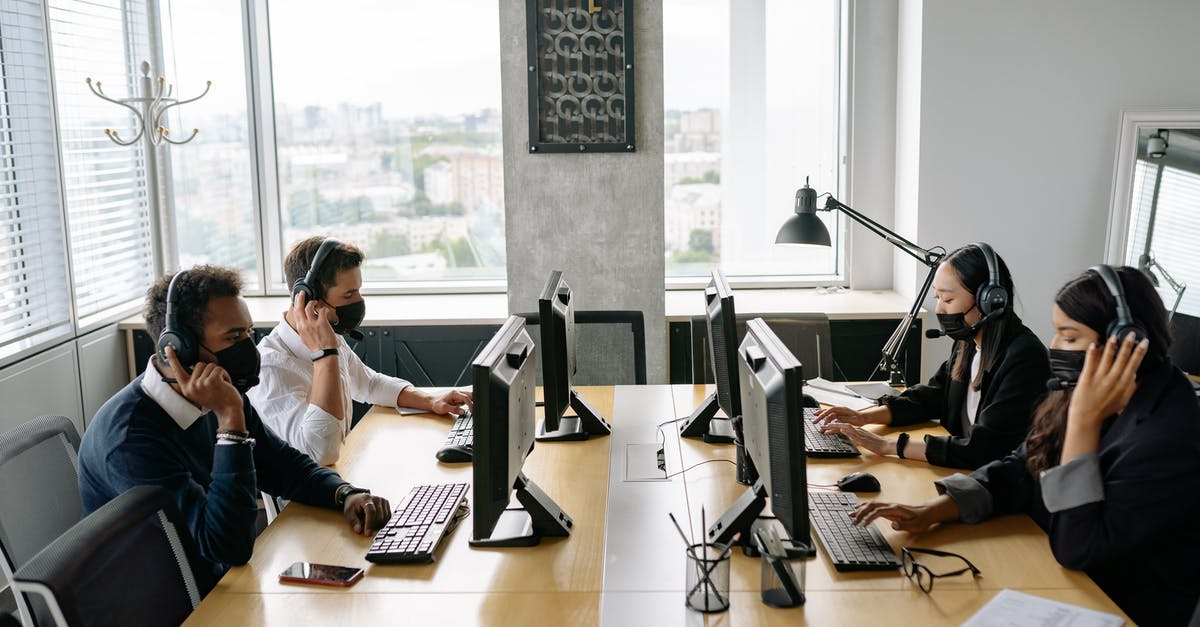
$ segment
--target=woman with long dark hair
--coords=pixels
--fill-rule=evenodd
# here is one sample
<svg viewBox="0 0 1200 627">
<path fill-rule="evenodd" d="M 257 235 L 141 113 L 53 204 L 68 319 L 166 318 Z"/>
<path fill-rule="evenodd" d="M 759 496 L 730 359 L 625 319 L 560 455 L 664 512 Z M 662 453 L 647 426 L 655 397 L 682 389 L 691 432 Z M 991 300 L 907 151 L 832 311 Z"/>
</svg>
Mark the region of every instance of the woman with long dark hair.
<svg viewBox="0 0 1200 627">
<path fill-rule="evenodd" d="M 924 460 L 939 466 L 974 469 L 1011 452 L 1027 436 L 1034 404 L 1044 393 L 1050 367 L 1044 345 L 1012 309 L 1013 282 L 1006 263 L 985 243 L 960 246 L 943 260 L 935 275 L 933 285 L 938 302 L 936 313 L 945 334 L 955 341 L 949 358 L 926 385 L 915 385 L 883 405 L 858 412 L 842 406 L 818 410 L 816 422 L 826 432 L 843 434 L 860 446 L 877 454 Z M 876 423 L 894 426 L 915 425 L 937 419 L 950 434 L 910 441 L 907 432 L 893 439 L 862 429 L 861 425 Z"/>
<path fill-rule="evenodd" d="M 1138 624 L 1186 624 L 1200 598 L 1200 544 L 1195 538 L 1200 508 L 1200 409 L 1190 381 L 1167 357 L 1171 339 L 1165 308 L 1149 280 L 1136 269 L 1097 267 L 1066 284 L 1056 296 L 1053 317 L 1055 334 L 1051 349 L 1055 388 L 1039 405 L 1031 435 L 1012 454 L 966 475 L 955 475 L 934 483 L 942 495 L 916 507 L 871 501 L 860 505 L 852 517 L 863 526 L 878 518 L 889 519 L 894 529 L 920 533 L 947 521 L 978 522 L 998 514 L 1027 513 L 1047 532 L 1054 555 L 1062 566 L 1084 570 Z"/>
</svg>

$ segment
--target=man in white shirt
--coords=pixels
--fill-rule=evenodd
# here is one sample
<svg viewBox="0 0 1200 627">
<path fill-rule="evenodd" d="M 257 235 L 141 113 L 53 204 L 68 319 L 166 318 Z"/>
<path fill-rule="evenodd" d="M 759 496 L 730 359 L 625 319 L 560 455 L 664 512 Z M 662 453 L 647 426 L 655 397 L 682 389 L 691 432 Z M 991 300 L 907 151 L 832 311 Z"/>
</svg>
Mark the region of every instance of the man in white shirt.
<svg viewBox="0 0 1200 627">
<path fill-rule="evenodd" d="M 409 407 L 441 414 L 456 415 L 471 404 L 471 393 L 455 390 L 435 395 L 421 390 L 406 381 L 378 373 L 364 364 L 341 336 L 355 333 L 366 312 L 361 292 L 363 252 L 356 247 L 317 236 L 297 243 L 285 257 L 284 268 L 288 285 L 296 285 L 291 308 L 284 313 L 282 322 L 257 345 L 262 361 L 259 385 L 246 394 L 263 421 L 286 441 L 324 466 L 336 463 L 352 417 L 352 400 L 379 405 Z"/>
</svg>

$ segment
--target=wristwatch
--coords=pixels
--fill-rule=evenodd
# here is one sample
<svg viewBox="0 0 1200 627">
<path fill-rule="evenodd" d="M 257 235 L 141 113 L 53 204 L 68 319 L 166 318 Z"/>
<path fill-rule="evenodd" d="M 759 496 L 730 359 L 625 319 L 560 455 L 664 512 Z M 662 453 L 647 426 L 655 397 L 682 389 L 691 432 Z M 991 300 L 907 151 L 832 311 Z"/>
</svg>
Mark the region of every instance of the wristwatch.
<svg viewBox="0 0 1200 627">
<path fill-rule="evenodd" d="M 309 354 L 312 363 L 329 356 L 334 356 L 338 354 L 338 348 L 326 348 L 319 350 L 313 351 Z"/>
<path fill-rule="evenodd" d="M 348 499 L 350 495 L 360 493 L 370 494 L 370 490 L 363 488 L 356 487 L 348 483 L 343 483 L 335 492 L 335 504 L 340 507 L 344 506 L 346 499 Z"/>
</svg>

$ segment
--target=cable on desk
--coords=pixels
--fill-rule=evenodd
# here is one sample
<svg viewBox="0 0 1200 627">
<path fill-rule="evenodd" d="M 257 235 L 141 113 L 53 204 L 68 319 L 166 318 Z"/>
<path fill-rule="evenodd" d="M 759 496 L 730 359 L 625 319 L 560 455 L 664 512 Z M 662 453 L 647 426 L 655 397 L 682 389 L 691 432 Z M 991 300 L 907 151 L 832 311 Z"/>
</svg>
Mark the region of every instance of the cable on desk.
<svg viewBox="0 0 1200 627">
<path fill-rule="evenodd" d="M 670 478 L 677 476 L 697 467 L 705 464 L 717 462 L 724 462 L 736 465 L 734 461 L 726 459 L 712 459 L 694 464 L 675 473 L 666 475 L 666 478 Z"/>
</svg>

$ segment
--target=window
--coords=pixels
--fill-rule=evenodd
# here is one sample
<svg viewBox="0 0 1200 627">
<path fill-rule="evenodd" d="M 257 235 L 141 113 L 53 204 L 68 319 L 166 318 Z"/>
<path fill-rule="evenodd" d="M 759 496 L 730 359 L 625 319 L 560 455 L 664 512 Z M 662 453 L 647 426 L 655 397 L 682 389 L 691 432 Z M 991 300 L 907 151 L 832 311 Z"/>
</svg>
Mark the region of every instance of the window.
<svg viewBox="0 0 1200 627">
<path fill-rule="evenodd" d="M 167 148 L 171 169 L 169 205 L 172 209 L 180 268 L 208 262 L 239 269 L 250 287 L 259 283 L 256 235 L 258 231 L 252 173 L 253 160 L 248 123 L 242 7 L 238 0 L 169 0 L 161 4 L 166 76 L 175 87 L 175 95 L 183 100 L 203 93 L 206 81 L 214 81 L 207 95 L 198 101 L 172 109 L 169 124 L 174 140 L 186 139 L 195 127 L 200 132 L 189 144 Z"/>
<path fill-rule="evenodd" d="M 105 129 L 113 129 L 129 140 L 137 134 L 133 114 L 92 94 L 84 81 L 89 77 L 100 82 L 108 95 L 119 99 L 141 91 L 135 84 L 139 64 L 151 58 L 145 0 L 48 0 L 65 193 L 76 313 L 80 326 L 87 326 L 89 317 L 108 315 L 113 307 L 140 302 L 154 275 L 145 157 L 139 145 L 120 147 L 105 136 Z"/>
<path fill-rule="evenodd" d="M 319 0 L 290 0 L 269 4 L 282 249 L 266 253 L 282 257 L 294 242 L 313 235 L 329 235 L 360 246 L 368 256 L 363 268 L 366 282 L 439 281 L 502 279 L 505 275 L 502 148 L 501 144 L 499 15 L 494 0 L 413 3 L 380 0 L 338 4 L 336 12 Z"/>
<path fill-rule="evenodd" d="M 1196 237 L 1200 232 L 1200 215 L 1195 208 L 1200 205 L 1200 173 L 1150 160 L 1137 159 L 1134 172 L 1130 236 L 1124 263 L 1137 268 L 1148 250 L 1159 267 L 1150 268 L 1159 281 L 1158 289 L 1168 310 L 1173 307 L 1178 296 L 1168 283 L 1167 276 L 1187 286 L 1178 307 L 1178 312 L 1194 316 L 1200 315 L 1200 264 L 1194 253 Z M 1176 153 L 1192 146 L 1183 130 L 1172 130 Z M 1190 167 L 1200 170 L 1200 166 L 1194 160 Z"/>
<path fill-rule="evenodd" d="M 702 276 L 719 265 L 728 276 L 772 281 L 784 277 L 837 279 L 842 275 L 844 238 L 839 216 L 821 213 L 834 243 L 830 248 L 774 245 L 775 233 L 792 211 L 795 191 L 809 177 L 812 188 L 838 195 L 841 0 L 740 2 L 732 0 L 664 0 L 665 219 L 667 278 Z"/>
<path fill-rule="evenodd" d="M 0 356 L 6 357 L 38 343 L 63 336 L 71 331 L 68 279 L 57 174 L 58 170 L 42 6 L 40 1 L 9 0 L 0 9 L 0 175 Z"/>
</svg>

